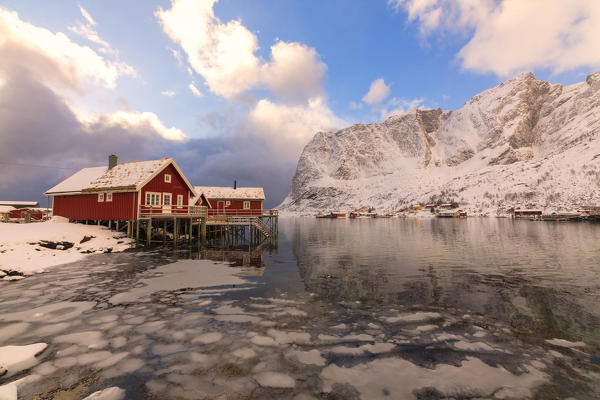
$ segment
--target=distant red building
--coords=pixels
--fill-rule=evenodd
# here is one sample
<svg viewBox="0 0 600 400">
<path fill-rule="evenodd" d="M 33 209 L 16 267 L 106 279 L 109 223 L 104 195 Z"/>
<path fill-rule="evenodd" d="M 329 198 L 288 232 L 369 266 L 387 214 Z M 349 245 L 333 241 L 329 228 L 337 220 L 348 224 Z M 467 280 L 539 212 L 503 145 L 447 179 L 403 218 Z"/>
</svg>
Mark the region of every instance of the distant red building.
<svg viewBox="0 0 600 400">
<path fill-rule="evenodd" d="M 239 215 L 241 216 L 262 215 L 263 211 L 263 204 L 265 197 L 263 188 L 237 187 L 235 184 L 234 187 L 222 187 L 194 186 L 196 196 L 192 202 L 196 205 L 200 205 L 209 207 L 209 215 L 227 215 L 234 216 Z"/>
<path fill-rule="evenodd" d="M 108 167 L 100 167 L 84 168 L 47 191 L 43 194 L 53 199 L 53 215 L 60 216 L 73 220 L 136 220 L 140 215 L 157 214 L 189 214 L 190 199 L 196 196 L 193 188 L 172 158 L 117 164 L 117 157 L 111 154 Z"/>
</svg>

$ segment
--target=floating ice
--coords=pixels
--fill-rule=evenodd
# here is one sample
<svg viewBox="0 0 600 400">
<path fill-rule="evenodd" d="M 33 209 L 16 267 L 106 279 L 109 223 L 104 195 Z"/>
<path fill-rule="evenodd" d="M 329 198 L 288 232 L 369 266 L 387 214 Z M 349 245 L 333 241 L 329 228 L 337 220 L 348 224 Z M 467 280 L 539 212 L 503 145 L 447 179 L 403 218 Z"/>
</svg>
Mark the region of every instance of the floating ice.
<svg viewBox="0 0 600 400">
<path fill-rule="evenodd" d="M 46 343 L 36 343 L 31 345 L 19 346 L 8 346 L 0 347 L 0 367 L 6 368 L 7 372 L 5 376 L 9 377 L 14 375 L 21 371 L 31 368 L 40 362 L 34 357 L 46 349 L 47 345 Z"/>
<path fill-rule="evenodd" d="M 494 348 L 487 344 L 482 342 L 474 342 L 458 341 L 454 343 L 454 347 L 459 350 L 475 352 L 492 352 L 496 351 Z"/>
<path fill-rule="evenodd" d="M 393 323 L 404 322 L 408 323 L 417 322 L 421 322 L 429 320 L 441 318 L 441 314 L 434 312 L 416 312 L 418 313 L 407 314 L 409 313 L 403 314 L 399 314 L 398 316 L 385 318 L 384 320 L 389 323 Z"/>
<path fill-rule="evenodd" d="M 59 302 L 19 312 L 0 314 L 0 321 L 4 321 L 45 322 L 60 322 L 72 319 L 93 308 L 97 304 L 94 302 Z"/>
<path fill-rule="evenodd" d="M 85 346 L 90 349 L 100 349 L 106 347 L 107 341 L 102 338 L 102 333 L 95 331 L 87 331 L 58 336 L 53 339 L 53 342 L 58 343 L 71 343 L 80 345 Z"/>
<path fill-rule="evenodd" d="M 18 335 L 22 334 L 23 332 L 27 331 L 31 324 L 25 323 L 15 323 L 2 328 L 0 328 L 0 343 L 4 343 L 7 340 Z"/>
<path fill-rule="evenodd" d="M 213 343 L 220 341 L 222 338 L 222 334 L 218 332 L 209 332 L 211 333 L 206 333 L 199 336 L 198 336 L 192 340 L 192 343 L 210 344 Z"/>
<path fill-rule="evenodd" d="M 308 351 L 292 350 L 285 354 L 288 359 L 295 360 L 303 364 L 320 366 L 324 366 L 327 360 L 321 356 L 321 352 L 317 349 L 313 349 Z"/>
<path fill-rule="evenodd" d="M 310 342 L 310 334 L 302 332 L 287 332 L 281 331 L 274 329 L 269 329 L 267 332 L 268 335 L 274 338 L 275 341 L 279 344 L 287 344 L 291 343 L 304 344 Z"/>
<path fill-rule="evenodd" d="M 122 389 L 117 387 L 111 387 L 106 389 L 96 392 L 84 398 L 83 400 L 121 400 L 125 399 L 126 392 Z"/>
<path fill-rule="evenodd" d="M 254 376 L 255 380 L 259 383 L 259 385 L 264 387 L 283 388 L 295 388 L 295 380 L 289 376 L 281 373 L 273 372 L 263 372 Z"/>
<path fill-rule="evenodd" d="M 249 359 L 254 357 L 258 354 L 255 351 L 249 348 L 241 348 L 236 350 L 232 353 L 234 357 L 240 358 L 243 359 Z"/>
<path fill-rule="evenodd" d="M 262 336 L 258 335 L 253 337 L 252 336 L 251 342 L 259 346 L 278 346 L 278 344 L 273 338 L 266 336 Z"/>
<path fill-rule="evenodd" d="M 135 302 L 154 293 L 165 290 L 170 291 L 187 288 L 201 288 L 231 285 L 243 285 L 249 282 L 235 275 L 237 270 L 225 263 L 217 263 L 207 260 L 183 260 L 156 268 L 153 272 L 160 275 L 144 279 L 140 281 L 144 286 L 134 288 L 127 292 L 117 294 L 108 299 L 111 304 L 119 304 Z"/>
<path fill-rule="evenodd" d="M 546 375 L 528 364 L 524 366 L 527 371 L 517 376 L 500 367 L 492 367 L 475 357 L 468 357 L 458 366 L 439 364 L 434 369 L 422 368 L 406 360 L 399 358 L 382 358 L 366 363 L 347 368 L 331 364 L 323 369 L 320 376 L 323 381 L 323 390 L 331 393 L 334 383 L 343 383 L 351 385 L 359 391 L 362 398 L 381 398 L 383 393 L 387 393 L 390 398 L 415 398 L 414 392 L 426 388 L 435 388 L 444 397 L 492 397 L 495 392 L 507 386 L 529 396 L 532 389 L 541 384 L 547 379 Z"/>
<path fill-rule="evenodd" d="M 584 347 L 586 343 L 579 341 L 581 342 L 573 342 L 562 339 L 554 338 L 556 339 L 550 339 L 545 341 L 548 343 L 557 346 L 561 347 L 570 348 Z"/>
</svg>

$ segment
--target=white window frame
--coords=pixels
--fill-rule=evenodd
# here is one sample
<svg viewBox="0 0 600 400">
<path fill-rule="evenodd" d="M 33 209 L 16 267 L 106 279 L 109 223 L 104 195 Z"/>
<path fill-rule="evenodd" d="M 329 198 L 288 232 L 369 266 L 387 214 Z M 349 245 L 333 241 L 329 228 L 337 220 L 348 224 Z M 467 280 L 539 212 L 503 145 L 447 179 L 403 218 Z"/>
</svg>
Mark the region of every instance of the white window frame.
<svg viewBox="0 0 600 400">
<path fill-rule="evenodd" d="M 169 193 L 165 192 L 161 195 L 163 195 L 162 200 L 163 206 L 167 206 L 167 204 L 165 204 L 165 200 L 166 196 L 168 196 L 170 200 L 168 206 L 172 206 L 173 204 L 172 200 L 173 196 L 172 193 Z"/>
<path fill-rule="evenodd" d="M 98 193 L 98 200 L 96 201 L 100 202 L 104 202 L 104 193 Z"/>
<path fill-rule="evenodd" d="M 145 194 L 146 196 L 145 200 L 146 202 L 146 206 L 158 207 L 162 206 L 162 196 L 160 192 L 151 192 L 147 191 Z M 158 198 L 158 204 L 152 204 L 152 200 Z M 152 197 L 155 196 L 157 197 Z"/>
<path fill-rule="evenodd" d="M 245 210 L 249 210 L 251 207 L 251 202 L 249 201 L 244 201 L 243 204 L 243 209 Z"/>
<path fill-rule="evenodd" d="M 177 207 L 180 208 L 183 206 L 183 195 L 179 194 L 177 196 Z"/>
<path fill-rule="evenodd" d="M 171 183 L 172 180 L 171 175 L 172 174 L 165 174 L 164 177 L 164 182 L 167 183 Z"/>
<path fill-rule="evenodd" d="M 107 194 L 106 192 L 105 201 L 108 202 L 112 202 L 112 194 L 113 196 L 112 192 L 108 192 Z"/>
</svg>

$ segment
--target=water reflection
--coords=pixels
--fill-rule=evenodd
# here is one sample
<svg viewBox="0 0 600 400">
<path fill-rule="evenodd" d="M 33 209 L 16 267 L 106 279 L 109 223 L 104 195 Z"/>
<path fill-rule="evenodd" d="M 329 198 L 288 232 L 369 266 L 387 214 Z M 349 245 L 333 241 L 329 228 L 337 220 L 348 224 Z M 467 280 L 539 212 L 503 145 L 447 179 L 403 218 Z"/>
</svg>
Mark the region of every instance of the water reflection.
<svg viewBox="0 0 600 400">
<path fill-rule="evenodd" d="M 589 224 L 570 224 L 518 221 L 509 219 L 475 218 L 470 219 L 330 220 L 302 218 L 288 220 L 281 224 L 281 230 L 290 242 L 307 290 L 316 293 L 329 302 L 352 301 L 374 304 L 395 304 L 407 306 L 438 306 L 485 314 L 505 320 L 518 327 L 528 329 L 532 323 L 547 334 L 560 333 L 600 343 L 600 310 L 597 306 L 600 292 L 599 242 L 600 226 Z"/>
</svg>

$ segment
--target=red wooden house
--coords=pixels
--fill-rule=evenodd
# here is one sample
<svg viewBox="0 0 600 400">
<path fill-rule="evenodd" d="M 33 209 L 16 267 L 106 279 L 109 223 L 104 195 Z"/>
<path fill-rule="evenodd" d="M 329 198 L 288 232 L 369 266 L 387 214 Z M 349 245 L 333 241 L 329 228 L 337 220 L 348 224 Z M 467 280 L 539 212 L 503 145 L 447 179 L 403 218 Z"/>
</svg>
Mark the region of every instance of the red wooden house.
<svg viewBox="0 0 600 400">
<path fill-rule="evenodd" d="M 259 216 L 263 214 L 263 204 L 265 197 L 263 188 L 239 187 L 235 184 L 234 187 L 223 187 L 195 186 L 194 188 L 197 195 L 193 200 L 193 204 L 201 206 L 207 206 L 209 215 L 254 216 Z"/>
<path fill-rule="evenodd" d="M 53 198 L 53 215 L 60 216 L 73 220 L 135 220 L 147 214 L 191 215 L 190 199 L 195 197 L 195 191 L 172 158 L 166 158 L 155 160 L 117 164 L 117 157 L 111 154 L 108 167 L 84 168 L 47 191 L 45 195 Z"/>
</svg>

